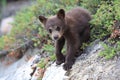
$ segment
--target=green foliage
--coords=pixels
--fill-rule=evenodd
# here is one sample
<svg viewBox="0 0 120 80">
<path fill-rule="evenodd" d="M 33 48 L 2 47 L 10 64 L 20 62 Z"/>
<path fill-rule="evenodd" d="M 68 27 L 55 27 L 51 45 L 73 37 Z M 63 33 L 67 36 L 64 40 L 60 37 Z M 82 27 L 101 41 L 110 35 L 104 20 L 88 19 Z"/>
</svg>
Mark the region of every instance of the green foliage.
<svg viewBox="0 0 120 80">
<path fill-rule="evenodd" d="M 49 44 L 44 44 L 43 48 L 42 49 L 47 52 L 49 53 L 50 59 L 52 61 L 54 61 L 56 58 L 54 53 L 55 49 L 53 45 Z"/>
<path fill-rule="evenodd" d="M 83 43 L 81 49 L 85 49 L 88 45 L 91 45 L 87 43 Z"/>
<path fill-rule="evenodd" d="M 102 43 L 102 44 L 104 48 L 104 50 L 100 52 L 100 54 L 99 55 L 106 58 L 106 59 L 110 59 L 114 57 L 117 53 L 118 52 L 120 51 L 120 44 L 119 40 L 116 44 L 112 45 L 108 45 L 104 43 Z"/>
<path fill-rule="evenodd" d="M 53 54 L 55 50 L 53 49 L 55 49 L 53 45 L 49 44 L 45 44 L 43 47 L 43 51 L 44 50 L 50 53 L 51 54 Z"/>
<path fill-rule="evenodd" d="M 42 78 L 38 78 L 37 80 L 42 80 Z"/>
<path fill-rule="evenodd" d="M 56 58 L 55 54 L 54 54 L 50 56 L 50 60 L 53 61 L 57 60 L 56 59 Z"/>
<path fill-rule="evenodd" d="M 82 4 L 81 2 L 81 6 L 85 7 L 87 9 L 93 14 L 95 14 L 100 5 L 101 1 L 104 1 L 102 0 L 81 0 Z"/>
<path fill-rule="evenodd" d="M 106 35 L 110 34 L 112 30 L 112 26 L 114 18 L 113 15 L 114 17 L 113 10 L 113 6 L 110 6 L 113 4 L 108 4 L 107 1 L 105 1 L 101 3 L 100 7 L 97 11 L 95 15 L 93 15 L 93 21 L 92 19 L 91 23 L 94 27 L 92 30 L 91 34 L 93 35 L 92 38 L 92 39 L 101 38 L 102 38 Z"/>
<path fill-rule="evenodd" d="M 4 38 L 5 37 L 1 37 L 0 40 L 0 50 L 4 48 L 5 47 L 1 45 L 5 45 Z"/>
<path fill-rule="evenodd" d="M 46 62 L 45 64 L 45 59 L 43 57 L 38 64 L 38 67 L 43 68 L 45 68 Z"/>
<path fill-rule="evenodd" d="M 120 11 L 120 6 L 119 8 L 120 3 L 119 0 L 114 0 L 116 1 L 111 0 L 109 1 L 101 1 L 99 7 L 96 12 L 93 16 L 93 18 L 91 22 L 93 29 L 92 27 L 91 34 L 92 40 L 99 39 L 103 38 L 103 37 L 112 33 L 112 28 L 113 30 L 112 26 L 115 19 L 116 20 L 120 21 L 120 13 L 119 15 Z M 119 46 L 116 48 L 111 45 L 112 46 L 108 46 L 108 44 L 103 44 L 104 48 L 104 49 L 105 50 L 101 51 L 100 56 L 103 56 L 107 59 L 113 58 L 116 54 L 116 52 L 118 52 L 120 47 Z M 109 44 L 112 44 L 113 41 L 111 40 L 110 39 Z M 120 43 L 120 41 L 116 41 L 118 42 L 116 44 Z"/>
<path fill-rule="evenodd" d="M 113 5 L 114 13 L 115 20 L 120 20 L 120 15 L 119 12 L 120 14 L 120 9 L 119 4 L 120 6 L 120 1 L 119 0 L 115 0 L 113 3 L 114 7 Z"/>
<path fill-rule="evenodd" d="M 38 29 L 39 33 L 40 36 L 45 37 L 47 34 L 44 28 L 43 27 L 39 27 Z"/>
<path fill-rule="evenodd" d="M 120 7 L 119 6 L 120 2 L 117 1 L 119 0 L 114 0 L 116 1 L 101 1 L 100 6 L 99 4 L 99 9 L 97 11 L 95 15 L 93 15 L 93 19 L 92 19 L 91 23 L 93 27 L 92 31 L 91 32 L 92 38 L 93 40 L 96 39 L 102 38 L 107 35 L 110 34 L 111 34 L 112 30 L 112 27 L 114 20 L 120 20 L 120 13 L 119 15 L 120 11 Z"/>
<path fill-rule="evenodd" d="M 63 8 L 67 10 L 68 10 L 76 6 L 77 6 L 78 0 L 73 0 L 75 1 L 71 0 L 47 0 L 49 1 L 43 0 L 37 0 L 37 4 L 38 3 L 35 7 L 34 5 L 34 11 L 36 16 L 38 17 L 40 15 L 48 16 L 52 14 L 53 15 L 61 8 Z M 54 3 L 54 4 L 53 5 L 53 3 Z"/>
<path fill-rule="evenodd" d="M 3 8 L 6 4 L 6 0 L 1 0 L 0 3 L 2 6 Z"/>
<path fill-rule="evenodd" d="M 92 29 L 91 32 L 91 40 L 94 41 L 96 39 L 100 39 L 109 34 L 111 34 L 112 30 L 112 27 L 114 20 L 120 20 L 120 13 L 119 15 L 120 11 L 120 6 L 119 8 L 120 3 L 119 0 L 113 0 L 115 1 L 111 0 L 105 0 L 107 1 L 103 0 L 80 0 L 80 5 L 84 7 L 89 10 L 92 14 L 92 18 L 93 18 L 91 22 L 90 21 Z"/>
<path fill-rule="evenodd" d="M 107 59 L 109 59 L 113 57 L 114 55 L 115 57 L 116 51 L 115 53 L 115 48 L 112 47 L 105 44 L 102 44 L 104 48 L 104 50 L 100 52 L 100 54 L 98 55 L 103 56 Z"/>
<path fill-rule="evenodd" d="M 15 17 L 15 22 L 13 24 L 14 28 L 12 30 L 11 36 L 16 36 L 16 34 L 26 34 L 30 36 L 30 33 L 29 35 L 30 31 L 32 30 L 37 26 L 34 24 L 35 18 L 34 14 L 31 8 L 32 7 L 25 9 L 23 9 L 20 13 L 19 11 Z M 29 32 L 29 33 L 27 33 L 25 32 Z"/>
<path fill-rule="evenodd" d="M 6 0 L 0 0 L 0 22 L 2 18 L 2 10 L 6 5 Z"/>
<path fill-rule="evenodd" d="M 16 16 L 15 17 L 15 21 L 16 22 L 12 23 L 13 27 L 11 33 L 10 34 L 5 36 L 6 39 L 3 40 L 5 41 L 3 42 L 8 43 L 7 46 L 10 48 L 8 49 L 13 48 L 17 47 L 16 46 L 17 45 L 20 45 L 24 43 L 25 39 L 29 40 L 30 39 L 33 37 L 32 31 L 35 30 L 38 25 L 39 24 L 34 24 L 36 19 L 36 17 L 35 17 L 31 7 L 29 8 L 23 9 L 22 11 L 18 12 Z M 6 44 L 1 46 L 4 46 L 2 47 L 0 48 L 4 48 L 6 45 Z M 15 44 L 15 47 L 14 45 L 12 44 Z M 2 43 L 1 41 L 0 43 Z"/>
</svg>

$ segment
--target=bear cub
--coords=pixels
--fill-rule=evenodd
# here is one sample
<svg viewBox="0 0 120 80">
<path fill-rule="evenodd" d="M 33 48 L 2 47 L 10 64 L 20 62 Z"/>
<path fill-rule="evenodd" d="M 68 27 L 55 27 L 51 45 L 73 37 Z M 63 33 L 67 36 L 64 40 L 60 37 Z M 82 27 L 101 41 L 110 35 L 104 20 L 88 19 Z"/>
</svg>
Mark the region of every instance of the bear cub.
<svg viewBox="0 0 120 80">
<path fill-rule="evenodd" d="M 89 12 L 88 10 L 87 12 L 87 10 L 80 7 L 76 7 L 78 8 L 73 8 L 73 9 L 67 12 L 64 11 L 64 9 L 60 9 L 57 13 L 57 14 L 48 18 L 47 18 L 43 16 L 39 16 L 39 18 L 40 22 L 44 25 L 47 31 L 48 31 L 52 38 L 55 42 L 55 48 L 56 60 L 56 64 L 61 65 L 59 64 L 64 63 L 63 67 L 66 71 L 67 70 L 71 69 L 73 64 L 74 64 L 75 60 L 75 56 L 77 55 L 80 50 L 80 48 L 82 45 L 82 43 L 88 41 L 90 37 L 90 26 L 89 21 L 91 20 L 91 16 Z M 66 40 L 66 45 L 67 49 L 66 52 L 66 56 L 62 54 L 62 52 L 61 51 L 65 43 Z"/>
</svg>

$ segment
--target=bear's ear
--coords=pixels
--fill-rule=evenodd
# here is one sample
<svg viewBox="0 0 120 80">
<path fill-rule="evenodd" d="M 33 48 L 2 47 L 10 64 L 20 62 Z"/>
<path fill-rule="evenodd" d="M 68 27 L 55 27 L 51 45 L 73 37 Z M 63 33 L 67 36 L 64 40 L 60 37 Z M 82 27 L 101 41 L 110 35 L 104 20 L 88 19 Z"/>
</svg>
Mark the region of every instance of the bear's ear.
<svg viewBox="0 0 120 80">
<path fill-rule="evenodd" d="M 39 16 L 40 23 L 41 21 L 44 25 L 46 23 L 47 19 L 47 18 L 43 16 Z"/>
<path fill-rule="evenodd" d="M 64 9 L 60 9 L 57 14 L 57 17 L 60 19 L 64 19 L 65 15 L 65 13 Z"/>
</svg>

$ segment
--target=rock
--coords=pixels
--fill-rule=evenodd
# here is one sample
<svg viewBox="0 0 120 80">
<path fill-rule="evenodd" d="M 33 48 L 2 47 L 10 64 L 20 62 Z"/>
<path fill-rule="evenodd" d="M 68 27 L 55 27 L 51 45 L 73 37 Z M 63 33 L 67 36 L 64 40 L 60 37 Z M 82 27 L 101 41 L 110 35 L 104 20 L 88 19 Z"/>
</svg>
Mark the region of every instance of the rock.
<svg viewBox="0 0 120 80">
<path fill-rule="evenodd" d="M 74 65 L 73 66 L 71 70 L 67 71 L 63 70 L 63 64 L 58 66 L 54 63 L 49 66 L 49 67 L 45 69 L 41 69 L 37 67 L 37 64 L 43 55 L 39 55 L 36 53 L 41 53 L 41 50 L 37 49 L 28 49 L 28 50 L 24 55 L 23 57 L 17 60 L 12 58 L 13 59 L 12 62 L 9 58 L 11 57 L 5 56 L 4 58 L 0 58 L 0 80 L 36 80 L 41 76 L 43 76 L 42 80 L 120 80 L 120 58 L 119 56 L 114 58 L 110 60 L 106 60 L 103 58 L 99 57 L 99 54 L 102 49 L 103 51 L 103 48 L 101 44 L 99 42 L 101 41 L 95 41 L 92 45 L 87 47 L 82 55 L 77 58 Z M 44 75 L 39 75 L 39 72 L 44 73 Z M 8 62 L 10 63 L 7 63 Z"/>
<path fill-rule="evenodd" d="M 62 66 L 57 66 L 54 64 L 47 68 L 47 69 L 44 75 L 42 80 L 116 80 L 120 80 L 120 57 L 109 60 L 105 60 L 104 58 L 99 57 L 99 54 L 102 49 L 103 51 L 103 48 L 101 44 L 100 45 L 99 41 L 95 41 L 92 45 L 92 46 L 87 47 L 85 51 L 82 55 L 78 57 L 75 63 L 67 76 L 67 78 L 65 79 L 64 77 L 66 73 L 67 72 L 63 71 Z"/>
<path fill-rule="evenodd" d="M 55 62 L 54 64 L 53 64 L 49 67 L 47 69 L 42 80 L 63 80 L 67 77 L 65 75 L 66 71 L 64 70 L 63 69 L 62 65 L 58 66 L 57 67 Z"/>
<path fill-rule="evenodd" d="M 76 61 L 76 62 L 73 67 L 71 71 L 69 76 L 69 80 L 120 80 L 120 73 L 117 71 L 120 71 L 120 68 L 117 67 L 120 66 L 120 57 L 116 59 L 110 60 L 108 60 L 108 61 L 103 58 L 100 58 L 98 55 L 101 50 L 102 50 L 102 47 L 99 43 L 95 45 L 91 47 L 90 46 L 91 50 L 87 56 L 84 56 L 86 53 L 79 57 Z M 85 59 L 82 58 L 85 57 Z"/>
<path fill-rule="evenodd" d="M 1 22 L 1 24 L 0 31 L 2 35 L 5 35 L 10 33 L 13 26 L 12 27 L 12 22 L 14 22 L 14 18 L 12 17 L 7 17 L 9 18 L 4 18 Z"/>
<path fill-rule="evenodd" d="M 28 7 L 29 6 L 34 2 L 30 0 L 17 0 L 19 1 L 11 2 L 8 3 L 2 8 L 1 13 L 2 18 L 7 18 L 5 17 L 13 16 L 19 11 L 24 8 Z"/>
<path fill-rule="evenodd" d="M 36 68 L 32 68 L 37 64 L 41 57 L 41 56 L 37 54 L 41 52 L 40 51 L 39 49 L 32 49 L 34 50 L 29 49 L 21 59 L 12 61 L 10 64 L 5 64 L 8 63 L 8 60 L 12 60 L 7 58 L 11 58 L 6 56 L 4 58 L 0 58 L 0 80 L 31 80 L 32 78 L 33 77 L 36 79 L 33 80 L 37 80 L 36 76 L 32 76 L 34 75 L 35 69 Z"/>
</svg>

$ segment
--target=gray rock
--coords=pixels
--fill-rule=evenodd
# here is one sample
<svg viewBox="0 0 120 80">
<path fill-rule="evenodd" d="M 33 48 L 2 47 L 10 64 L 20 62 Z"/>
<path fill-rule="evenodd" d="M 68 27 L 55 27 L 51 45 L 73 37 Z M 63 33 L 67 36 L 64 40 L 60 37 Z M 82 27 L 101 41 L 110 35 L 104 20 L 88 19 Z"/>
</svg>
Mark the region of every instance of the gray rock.
<svg viewBox="0 0 120 80">
<path fill-rule="evenodd" d="M 42 80 L 64 80 L 64 79 L 68 77 L 66 76 L 65 75 L 66 71 L 64 70 L 63 69 L 62 65 L 58 66 L 57 67 L 56 63 L 53 64 L 49 67 L 47 69 Z"/>
<path fill-rule="evenodd" d="M 10 34 L 12 27 L 13 27 L 12 24 L 14 22 L 14 18 L 15 17 L 12 16 L 2 19 L 0 27 L 0 35 L 5 35 Z"/>
<path fill-rule="evenodd" d="M 63 73 L 62 73 L 63 71 L 61 67 L 63 66 L 58 66 L 52 65 L 47 69 L 43 78 L 43 80 L 116 80 L 120 80 L 120 57 L 109 60 L 105 60 L 105 59 L 98 56 L 99 53 L 102 49 L 103 51 L 103 48 L 101 44 L 99 44 L 99 41 L 95 41 L 92 45 L 92 46 L 87 47 L 84 53 L 79 57 L 77 59 L 71 70 L 69 72 Z M 68 73 L 66 79 L 64 77 L 66 73 Z M 61 70 L 58 69 L 61 68 Z M 55 78 L 57 79 L 52 79 Z M 61 73 L 63 74 L 60 74 Z M 52 77 L 54 78 L 51 78 Z"/>
<path fill-rule="evenodd" d="M 40 61 L 41 56 L 37 54 L 41 51 L 38 49 L 32 49 L 34 50 L 29 49 L 22 58 L 18 60 L 14 59 L 14 56 L 13 59 L 10 55 L 9 57 L 7 56 L 4 57 L 0 59 L 0 80 L 28 80 L 32 79 L 33 76 L 34 78 L 36 77 L 30 74 L 33 73 L 34 75 L 34 68 L 33 70 L 32 65 L 37 64 L 38 62 L 39 59 Z M 13 63 L 8 64 L 9 61 Z M 38 78 L 34 79 L 34 80 L 38 80 L 36 79 Z"/>
</svg>

